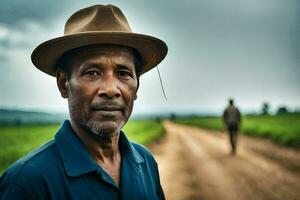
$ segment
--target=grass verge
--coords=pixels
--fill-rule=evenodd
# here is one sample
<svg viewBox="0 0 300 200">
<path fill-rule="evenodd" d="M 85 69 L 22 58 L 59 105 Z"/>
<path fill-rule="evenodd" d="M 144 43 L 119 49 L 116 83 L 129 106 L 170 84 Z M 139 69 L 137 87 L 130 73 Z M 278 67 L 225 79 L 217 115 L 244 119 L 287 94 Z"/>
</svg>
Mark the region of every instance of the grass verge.
<svg viewBox="0 0 300 200">
<path fill-rule="evenodd" d="M 244 116 L 242 119 L 242 127 L 241 132 L 254 136 L 259 137 L 269 138 L 275 142 L 287 146 L 300 148 L 300 116 L 299 112 L 294 114 L 269 115 L 255 116 Z M 188 118 L 180 119 L 176 120 L 176 122 L 184 124 L 197 126 L 199 127 L 217 130 L 224 130 L 223 122 L 221 117 L 198 117 L 194 118 Z"/>
<path fill-rule="evenodd" d="M 0 126 L 0 174 L 10 165 L 18 159 L 26 154 L 32 150 L 40 146 L 53 138 L 60 125 L 33 125 L 11 126 Z M 143 120 L 139 121 L 131 121 L 127 123 L 123 130 L 126 134 L 130 140 L 139 143 L 146 145 L 155 140 L 159 138 L 164 132 L 163 125 L 159 122 L 148 120 Z"/>
</svg>

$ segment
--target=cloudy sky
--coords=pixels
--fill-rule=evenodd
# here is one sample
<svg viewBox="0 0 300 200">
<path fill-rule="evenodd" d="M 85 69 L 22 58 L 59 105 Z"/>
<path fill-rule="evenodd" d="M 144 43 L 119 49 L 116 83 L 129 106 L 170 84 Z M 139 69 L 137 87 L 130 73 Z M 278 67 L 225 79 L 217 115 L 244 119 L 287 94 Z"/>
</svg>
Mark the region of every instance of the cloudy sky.
<svg viewBox="0 0 300 200">
<path fill-rule="evenodd" d="M 300 1 L 296 0 L 184 0 L 180 1 L 164 0 L 97 1 L 55 0 L 50 1 L 30 0 L 0 0 L 0 107 L 33 109 L 57 112 L 67 112 L 67 102 L 59 96 L 54 78 L 42 73 L 33 66 L 30 59 L 31 52 L 38 44 L 52 38 L 62 36 L 64 23 L 71 14 L 81 8 L 99 3 L 104 4 L 114 4 L 121 8 L 134 31 L 159 37 L 166 42 L 169 48 L 169 52 L 166 58 L 159 66 L 168 100 L 164 99 L 157 73 L 155 69 L 141 77 L 141 85 L 135 107 L 134 114 L 154 112 L 192 111 L 220 113 L 226 104 L 229 97 L 233 97 L 243 112 L 260 110 L 262 102 L 269 102 L 274 111 L 280 105 L 285 105 L 292 109 L 300 108 Z"/>
</svg>

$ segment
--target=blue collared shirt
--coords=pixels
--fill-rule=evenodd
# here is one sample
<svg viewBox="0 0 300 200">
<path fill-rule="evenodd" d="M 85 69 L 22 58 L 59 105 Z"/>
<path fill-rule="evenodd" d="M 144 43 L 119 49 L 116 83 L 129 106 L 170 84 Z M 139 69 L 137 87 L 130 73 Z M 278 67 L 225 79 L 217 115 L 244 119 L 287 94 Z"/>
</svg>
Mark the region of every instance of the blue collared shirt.
<svg viewBox="0 0 300 200">
<path fill-rule="evenodd" d="M 160 183 L 157 165 L 151 153 L 143 146 L 130 142 L 122 132 L 120 133 L 119 144 L 122 158 L 121 163 L 121 172 L 120 187 L 117 186 L 109 174 L 104 171 L 92 158 L 80 140 L 73 131 L 69 121 L 65 121 L 55 136 L 55 139 L 51 141 L 17 161 L 0 177 L 0 199 L 55 199 L 59 200 L 66 199 L 77 199 L 84 200 L 89 199 L 108 200 L 112 199 L 133 200 L 140 200 L 147 199 L 151 200 L 164 199 L 164 195 Z"/>
</svg>

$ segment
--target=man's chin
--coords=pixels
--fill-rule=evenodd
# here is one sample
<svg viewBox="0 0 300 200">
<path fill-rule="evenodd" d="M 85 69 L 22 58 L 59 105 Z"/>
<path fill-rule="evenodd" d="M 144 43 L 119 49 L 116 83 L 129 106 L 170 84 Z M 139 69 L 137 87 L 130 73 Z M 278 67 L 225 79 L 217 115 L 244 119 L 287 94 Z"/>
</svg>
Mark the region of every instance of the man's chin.
<svg viewBox="0 0 300 200">
<path fill-rule="evenodd" d="M 121 125 L 116 123 L 117 122 L 101 122 L 101 123 L 93 121 L 91 121 L 87 123 L 87 127 L 91 133 L 97 136 L 109 138 L 114 136 L 118 134 L 119 134 L 120 131 L 122 127 Z"/>
</svg>

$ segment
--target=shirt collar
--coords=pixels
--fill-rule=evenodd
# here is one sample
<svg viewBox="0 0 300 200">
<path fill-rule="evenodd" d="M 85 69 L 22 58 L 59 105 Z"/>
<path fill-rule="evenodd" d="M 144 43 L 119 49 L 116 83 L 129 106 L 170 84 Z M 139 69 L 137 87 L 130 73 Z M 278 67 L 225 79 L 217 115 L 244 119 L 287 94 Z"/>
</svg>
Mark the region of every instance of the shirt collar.
<svg viewBox="0 0 300 200">
<path fill-rule="evenodd" d="M 132 160 L 135 164 L 139 164 L 143 162 L 144 162 L 144 160 L 143 158 L 133 146 L 129 140 L 127 138 L 125 134 L 121 131 L 119 139 L 119 144 L 120 150 L 122 154 L 122 156 L 128 156 L 128 158 Z"/>
<path fill-rule="evenodd" d="M 91 172 L 96 171 L 98 166 L 95 161 L 94 161 L 85 147 L 78 137 L 76 135 L 71 127 L 69 120 L 66 120 L 58 131 L 55 136 L 55 141 L 58 147 L 59 152 L 61 156 L 67 175 L 72 177 L 77 176 Z M 123 132 L 121 132 L 119 140 L 119 145 L 122 156 L 128 157 L 131 160 L 136 164 L 143 162 L 145 161 L 140 154 L 136 150 L 132 145 Z"/>
<path fill-rule="evenodd" d="M 66 172 L 68 176 L 77 176 L 96 170 L 96 164 L 93 160 L 84 146 L 71 127 L 70 121 L 66 120 L 55 136 L 55 141 L 58 147 L 59 152 L 63 161 Z"/>
</svg>

